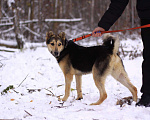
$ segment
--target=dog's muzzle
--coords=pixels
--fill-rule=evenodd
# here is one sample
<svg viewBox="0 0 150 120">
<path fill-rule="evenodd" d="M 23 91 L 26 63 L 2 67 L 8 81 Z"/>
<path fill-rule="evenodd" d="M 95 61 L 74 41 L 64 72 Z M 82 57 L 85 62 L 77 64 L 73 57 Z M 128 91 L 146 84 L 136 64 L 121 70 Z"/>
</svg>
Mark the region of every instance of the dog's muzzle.
<svg viewBox="0 0 150 120">
<path fill-rule="evenodd" d="M 59 58 L 59 52 L 52 52 L 53 56 L 57 58 L 58 56 Z"/>
<path fill-rule="evenodd" d="M 58 56 L 58 52 L 54 52 L 54 55 L 57 57 Z"/>
</svg>

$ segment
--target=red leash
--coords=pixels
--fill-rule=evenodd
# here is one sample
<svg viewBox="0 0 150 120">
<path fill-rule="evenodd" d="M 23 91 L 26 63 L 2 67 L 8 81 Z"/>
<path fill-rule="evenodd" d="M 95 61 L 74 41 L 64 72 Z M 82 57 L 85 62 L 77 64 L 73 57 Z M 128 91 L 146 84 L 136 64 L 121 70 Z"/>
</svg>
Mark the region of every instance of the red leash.
<svg viewBox="0 0 150 120">
<path fill-rule="evenodd" d="M 121 30 L 107 31 L 98 31 L 102 33 L 100 34 L 108 33 L 119 32 L 128 30 L 132 30 L 137 29 L 150 27 L 150 24 L 146 24 L 148 25 L 145 25 L 138 27 L 127 29 Z M 91 34 L 88 34 L 75 39 L 72 39 L 74 43 L 75 42 L 81 40 L 88 37 L 92 36 L 92 32 Z"/>
</svg>

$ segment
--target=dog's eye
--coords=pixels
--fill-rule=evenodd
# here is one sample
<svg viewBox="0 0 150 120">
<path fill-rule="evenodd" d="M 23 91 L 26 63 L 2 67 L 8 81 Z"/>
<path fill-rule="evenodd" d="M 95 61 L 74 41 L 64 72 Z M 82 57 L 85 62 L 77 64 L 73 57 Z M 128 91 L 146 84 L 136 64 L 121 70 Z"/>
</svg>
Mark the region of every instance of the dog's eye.
<svg viewBox="0 0 150 120">
<path fill-rule="evenodd" d="M 58 46 L 61 46 L 61 43 L 59 43 Z"/>
<path fill-rule="evenodd" d="M 53 46 L 54 46 L 54 43 L 49 43 Z"/>
</svg>

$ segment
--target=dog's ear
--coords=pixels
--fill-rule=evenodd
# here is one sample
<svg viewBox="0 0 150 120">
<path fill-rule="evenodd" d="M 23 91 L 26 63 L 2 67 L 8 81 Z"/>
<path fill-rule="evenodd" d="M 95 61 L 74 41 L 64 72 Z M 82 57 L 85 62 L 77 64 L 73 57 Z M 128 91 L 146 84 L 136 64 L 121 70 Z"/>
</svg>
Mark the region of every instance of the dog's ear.
<svg viewBox="0 0 150 120">
<path fill-rule="evenodd" d="M 65 40 L 65 32 L 62 32 L 57 35 L 63 40 Z"/>
<path fill-rule="evenodd" d="M 62 39 L 62 41 L 64 46 L 66 47 L 68 45 L 68 41 L 67 41 L 65 36 L 65 32 L 62 32 L 57 35 Z"/>
<path fill-rule="evenodd" d="M 46 43 L 49 44 L 50 40 L 50 38 L 54 35 L 52 31 L 50 31 L 46 33 Z"/>
</svg>

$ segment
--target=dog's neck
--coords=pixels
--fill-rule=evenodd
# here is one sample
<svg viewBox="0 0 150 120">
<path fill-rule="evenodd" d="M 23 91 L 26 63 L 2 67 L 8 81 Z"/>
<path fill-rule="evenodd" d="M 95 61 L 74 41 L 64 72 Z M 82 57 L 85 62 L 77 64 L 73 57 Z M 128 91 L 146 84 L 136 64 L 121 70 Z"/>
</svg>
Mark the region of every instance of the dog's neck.
<svg viewBox="0 0 150 120">
<path fill-rule="evenodd" d="M 59 64 L 59 62 L 63 59 L 61 58 L 65 57 L 68 53 L 67 47 L 70 45 L 68 44 L 72 41 L 65 40 L 65 43 L 64 48 L 61 52 L 59 56 L 57 57 L 56 58 Z"/>
</svg>

